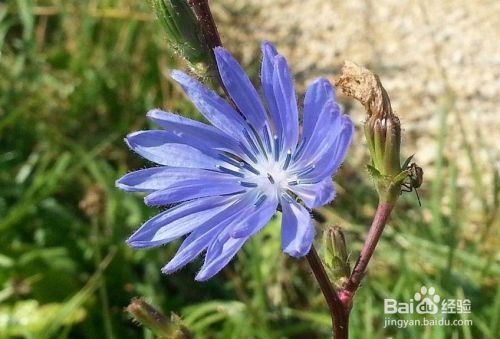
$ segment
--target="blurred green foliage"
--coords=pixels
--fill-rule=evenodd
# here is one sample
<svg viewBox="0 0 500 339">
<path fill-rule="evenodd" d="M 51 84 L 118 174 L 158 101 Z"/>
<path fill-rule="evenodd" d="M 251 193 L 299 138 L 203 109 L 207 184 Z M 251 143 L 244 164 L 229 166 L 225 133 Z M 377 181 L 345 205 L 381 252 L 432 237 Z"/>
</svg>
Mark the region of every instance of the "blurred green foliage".
<svg viewBox="0 0 500 339">
<path fill-rule="evenodd" d="M 193 333 L 201 338 L 312 338 L 329 336 L 330 322 L 326 305 L 304 261 L 291 260 L 280 252 L 279 217 L 248 244 L 228 268 L 209 282 L 200 284 L 193 281 L 200 260 L 171 276 L 161 276 L 160 269 L 176 251 L 176 245 L 141 251 L 129 249 L 124 242 L 130 233 L 157 210 L 144 207 L 141 197 L 123 193 L 114 188 L 114 180 L 128 171 L 149 165 L 128 150 L 121 139 L 129 132 L 148 127 L 144 114 L 149 108 L 160 107 L 194 117 L 196 112 L 166 77 L 168 69 L 180 63 L 169 55 L 163 33 L 146 2 L 133 0 L 39 0 L 8 0 L 0 6 L 0 337 L 53 338 L 151 338 L 152 334 L 132 323 L 123 310 L 133 296 L 141 296 L 166 313 L 176 312 Z M 481 182 L 481 171 L 491 171 L 495 168 L 476 168 L 473 145 L 468 145 L 460 156 L 468 159 L 475 172 L 479 189 L 474 193 L 483 206 L 481 215 L 469 214 L 457 184 L 458 168 L 443 155 L 447 137 L 444 126 L 453 96 L 443 98 L 442 123 L 434 181 L 423 183 L 423 208 L 419 208 L 413 195 L 405 195 L 398 205 L 372 263 L 368 278 L 357 295 L 351 319 L 352 338 L 494 338 L 500 331 L 500 298 L 497 229 L 499 183 L 498 172 L 494 183 Z M 472 327 L 435 327 L 383 328 L 383 298 L 410 299 L 421 285 L 434 286 L 440 295 L 447 298 L 468 297 L 472 302 Z M 339 195 L 333 205 L 321 210 L 326 225 L 340 224 L 345 228 L 347 241 L 354 255 L 359 251 L 376 202 L 376 194 L 362 165 L 348 162 L 338 175 Z M 472 236 L 470 224 L 478 225 Z"/>
</svg>

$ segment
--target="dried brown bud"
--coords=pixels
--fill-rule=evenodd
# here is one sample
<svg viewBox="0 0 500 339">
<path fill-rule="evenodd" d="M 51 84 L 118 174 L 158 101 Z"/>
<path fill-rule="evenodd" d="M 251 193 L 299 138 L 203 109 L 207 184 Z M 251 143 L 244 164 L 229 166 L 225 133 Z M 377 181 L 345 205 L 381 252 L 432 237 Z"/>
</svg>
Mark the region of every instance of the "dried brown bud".
<svg viewBox="0 0 500 339">
<path fill-rule="evenodd" d="M 340 87 L 343 93 L 360 101 L 365 108 L 368 116 L 365 122 L 364 131 L 372 162 L 367 166 L 375 182 L 381 201 L 392 202 L 396 201 L 401 191 L 401 185 L 407 175 L 401 167 L 400 155 L 401 137 L 401 128 L 399 119 L 393 112 L 388 94 L 382 85 L 378 76 L 367 69 L 346 60 L 342 70 L 342 74 L 336 82 L 336 86 Z"/>
<path fill-rule="evenodd" d="M 345 61 L 344 65 L 342 68 L 342 73 L 335 83 L 335 86 L 341 88 L 344 94 L 353 98 L 361 102 L 367 111 L 368 116 L 376 116 L 380 117 L 393 115 L 393 113 L 389 97 L 386 91 L 382 85 L 378 76 L 367 69 L 349 61 Z"/>
</svg>

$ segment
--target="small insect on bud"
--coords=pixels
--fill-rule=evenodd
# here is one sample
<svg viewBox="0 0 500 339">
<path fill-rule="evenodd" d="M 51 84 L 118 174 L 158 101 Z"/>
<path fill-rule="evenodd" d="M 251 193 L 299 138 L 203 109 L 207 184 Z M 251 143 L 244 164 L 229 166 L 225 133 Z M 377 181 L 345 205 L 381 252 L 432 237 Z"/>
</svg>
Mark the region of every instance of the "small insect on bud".
<svg viewBox="0 0 500 339">
<path fill-rule="evenodd" d="M 324 231 L 324 260 L 326 266 L 337 283 L 341 288 L 346 283 L 351 271 L 349 257 L 349 253 L 347 249 L 345 238 L 342 228 L 338 226 L 334 226 Z"/>
<path fill-rule="evenodd" d="M 412 154 L 405 162 L 402 168 L 403 172 L 406 172 L 407 176 L 401 185 L 401 192 L 410 192 L 415 191 L 420 207 L 421 205 L 420 198 L 417 189 L 422 185 L 423 181 L 423 169 L 414 163 L 410 163 L 413 157 Z"/>
</svg>

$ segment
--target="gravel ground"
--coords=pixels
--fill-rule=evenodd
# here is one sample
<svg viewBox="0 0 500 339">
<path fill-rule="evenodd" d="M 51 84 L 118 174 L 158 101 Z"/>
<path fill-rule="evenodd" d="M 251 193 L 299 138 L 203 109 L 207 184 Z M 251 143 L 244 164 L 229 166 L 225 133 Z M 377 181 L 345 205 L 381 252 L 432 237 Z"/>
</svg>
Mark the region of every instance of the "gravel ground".
<svg viewBox="0 0 500 339">
<path fill-rule="evenodd" d="M 213 2 L 214 13 L 219 23 L 223 41 L 248 64 L 258 56 L 260 40 L 271 40 L 288 59 L 295 74 L 295 81 L 301 90 L 314 78 L 320 75 L 333 79 L 338 75 L 344 60 L 350 60 L 365 66 L 378 73 L 391 98 L 395 112 L 400 116 L 405 132 L 403 149 L 405 154 L 416 153 L 416 161 L 424 167 L 428 179 L 435 175 L 434 163 L 437 155 L 440 111 L 447 111 L 445 152 L 449 160 L 457 163 L 459 170 L 459 185 L 465 189 L 473 185 L 470 163 L 465 153 L 464 140 L 471 145 L 477 163 L 484 175 L 484 185 L 491 184 L 493 169 L 500 169 L 500 117 L 498 113 L 500 84 L 500 1 L 412 1 L 404 0 L 360 1 L 304 0 L 222 0 Z M 349 112 L 361 126 L 364 113 L 360 105 L 354 104 Z M 462 125 L 464 133 L 459 130 Z"/>
</svg>

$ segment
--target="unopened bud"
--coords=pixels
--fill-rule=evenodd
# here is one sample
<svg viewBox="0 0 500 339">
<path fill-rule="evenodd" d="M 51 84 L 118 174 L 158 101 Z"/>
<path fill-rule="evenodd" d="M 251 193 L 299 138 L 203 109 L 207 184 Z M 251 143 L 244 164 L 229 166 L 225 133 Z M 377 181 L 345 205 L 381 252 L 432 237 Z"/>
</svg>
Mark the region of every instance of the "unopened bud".
<svg viewBox="0 0 500 339">
<path fill-rule="evenodd" d="M 176 54 L 184 58 L 192 71 L 200 77 L 204 77 L 215 70 L 215 63 L 210 49 L 202 33 L 201 25 L 186 0 L 150 0 L 156 14 L 161 24 L 165 30 L 170 49 Z"/>
<path fill-rule="evenodd" d="M 347 248 L 344 234 L 342 228 L 338 226 L 334 226 L 324 231 L 324 261 L 326 266 L 337 283 L 342 288 L 350 275 L 351 271 L 349 259 L 349 253 Z"/>
<path fill-rule="evenodd" d="M 187 329 L 182 323 L 180 318 L 174 314 L 172 316 L 170 320 L 169 320 L 152 306 L 143 300 L 138 298 L 134 298 L 126 309 L 137 322 L 149 329 L 159 338 L 186 339 L 193 338 Z"/>
<path fill-rule="evenodd" d="M 382 176 L 386 176 L 393 177 L 397 175 L 401 172 L 400 154 L 401 134 L 401 129 L 399 119 L 394 115 L 377 116 L 371 115 L 364 124 L 365 136 L 368 144 L 372 159 L 372 165 L 378 172 Z"/>
</svg>

